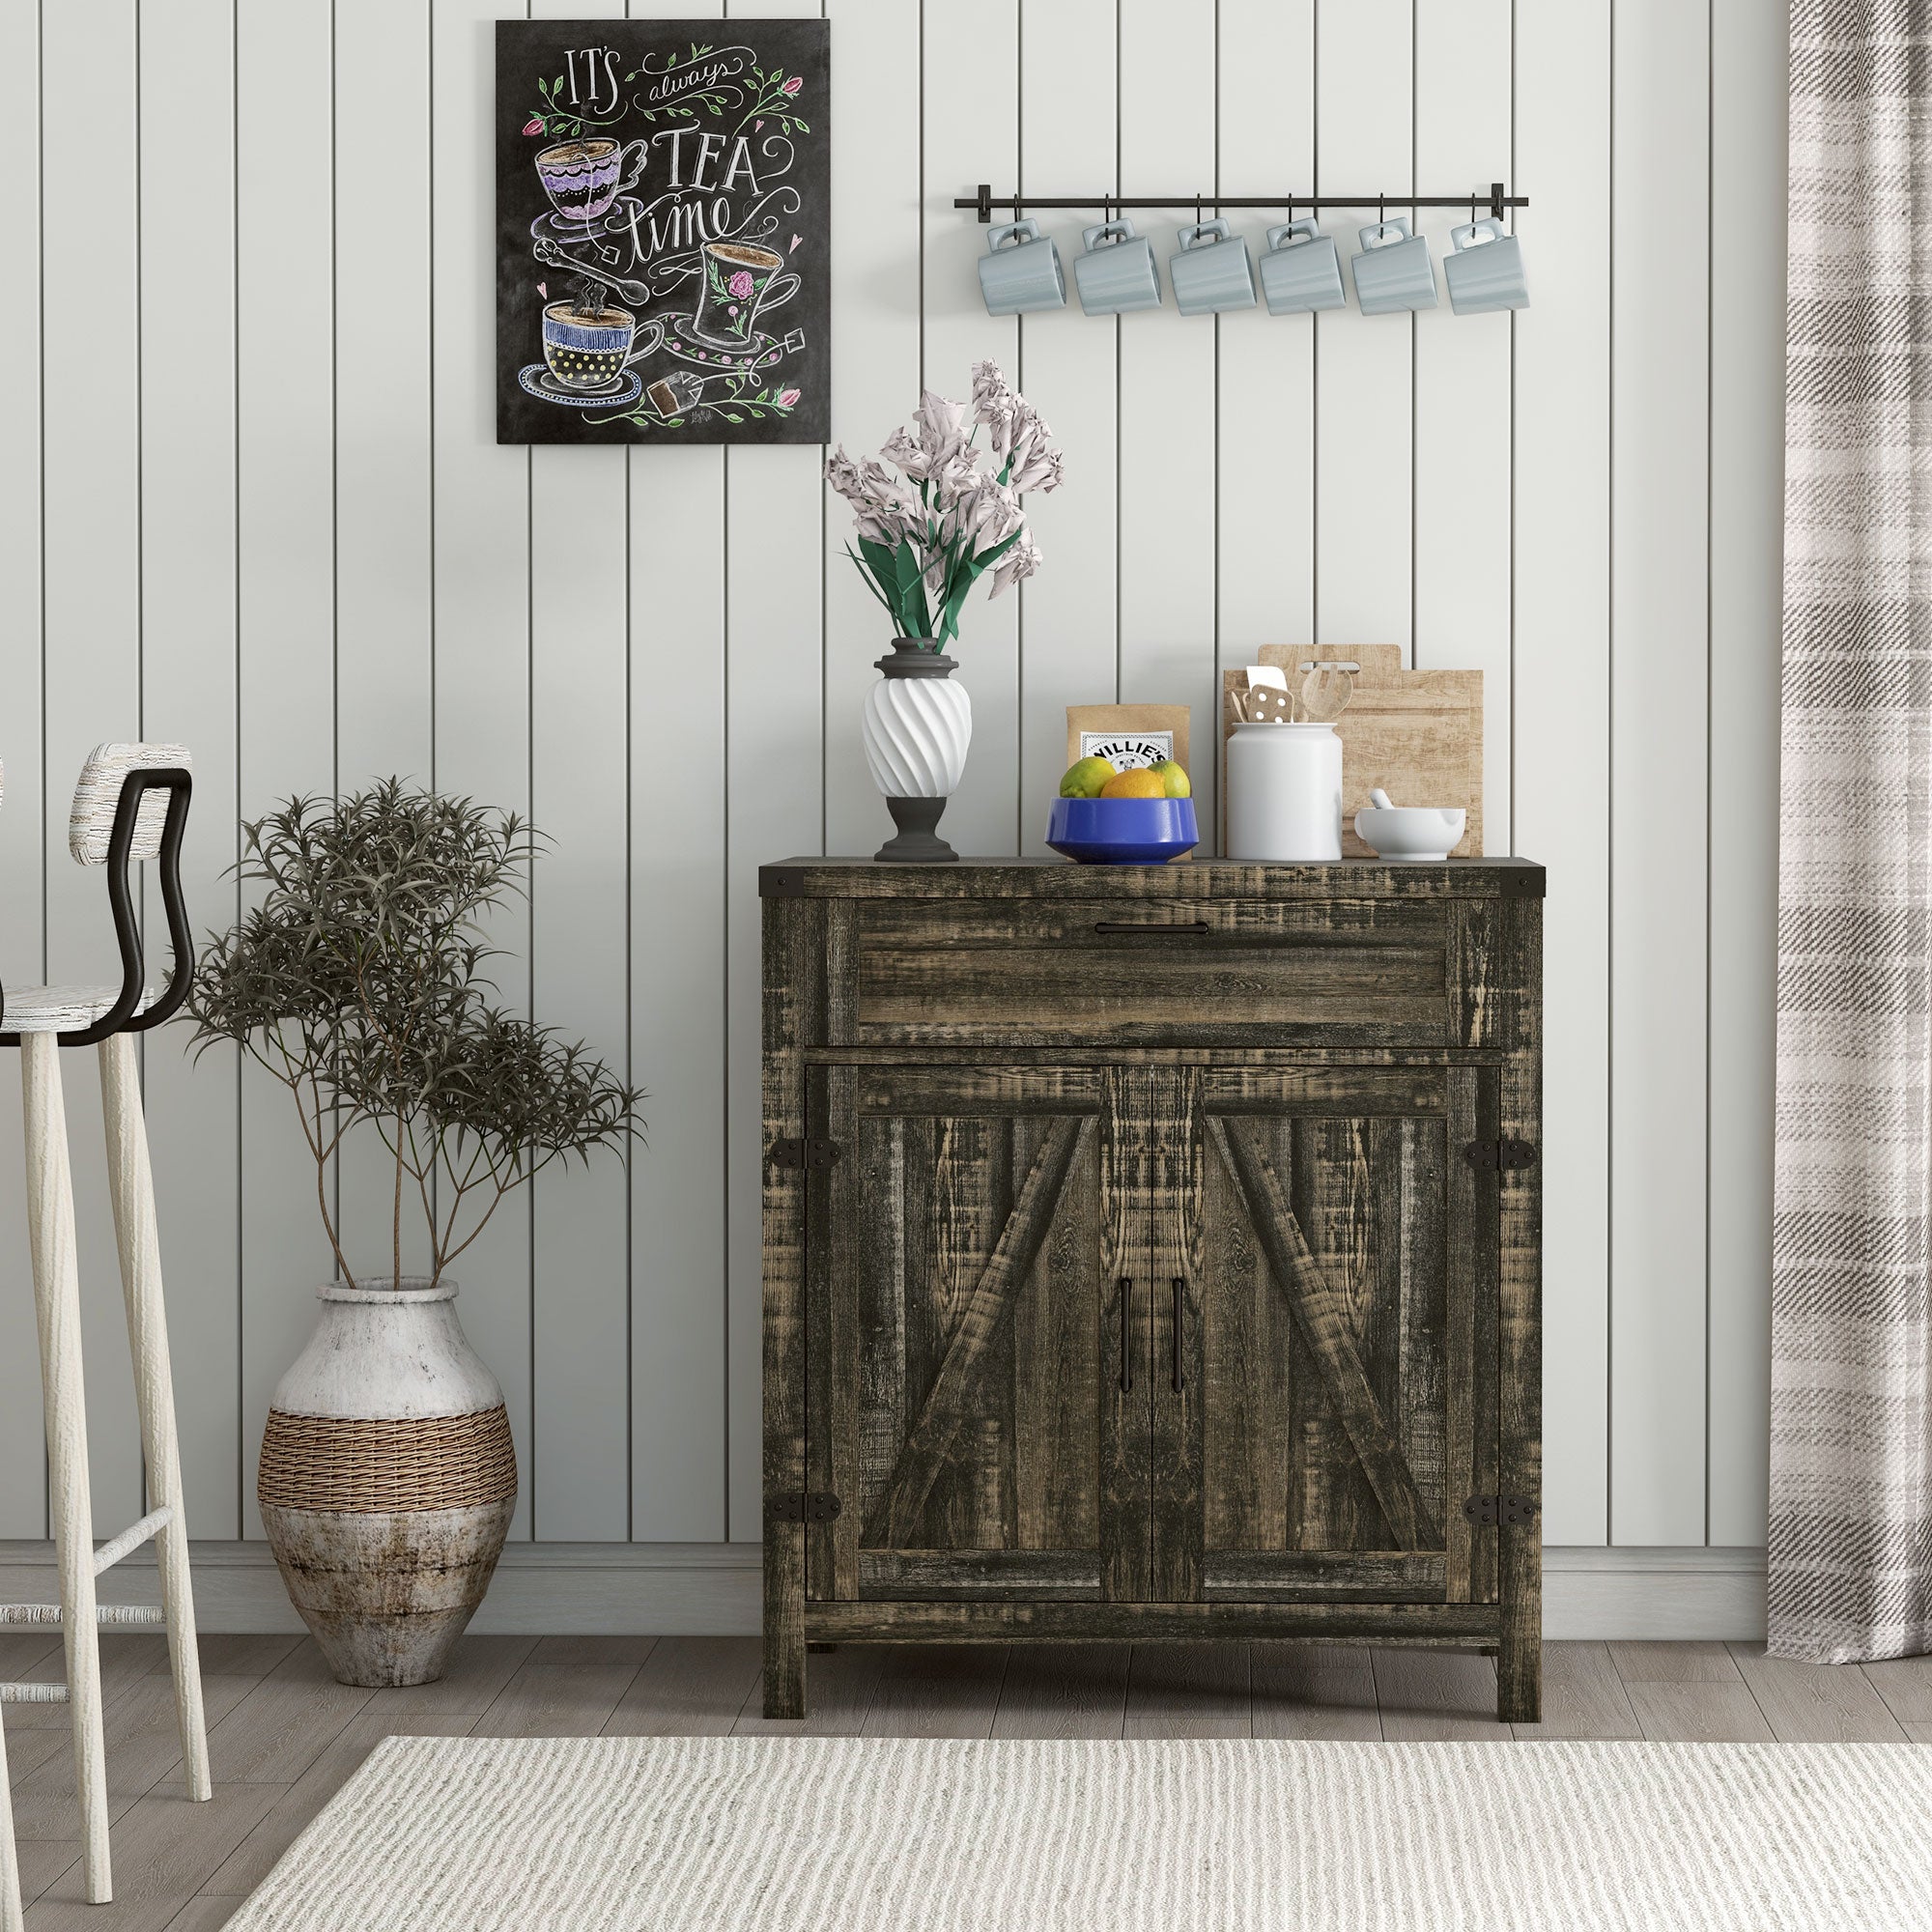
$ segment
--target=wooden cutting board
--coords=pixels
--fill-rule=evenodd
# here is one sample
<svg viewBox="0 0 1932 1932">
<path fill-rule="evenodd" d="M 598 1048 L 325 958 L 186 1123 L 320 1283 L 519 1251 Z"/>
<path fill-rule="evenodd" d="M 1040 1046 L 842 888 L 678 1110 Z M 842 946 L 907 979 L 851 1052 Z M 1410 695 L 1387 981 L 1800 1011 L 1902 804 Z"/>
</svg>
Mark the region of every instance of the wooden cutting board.
<svg viewBox="0 0 1932 1932">
<path fill-rule="evenodd" d="M 1403 647 L 1386 643 L 1347 646 L 1263 646 L 1251 661 L 1283 668 L 1291 691 L 1298 693 L 1305 664 L 1357 663 L 1352 699 L 1335 727 L 1344 747 L 1343 848 L 1345 856 L 1367 857 L 1371 850 L 1354 835 L 1353 818 L 1375 786 L 1384 788 L 1397 805 L 1463 808 L 1467 813 L 1466 832 L 1452 856 L 1481 856 L 1484 851 L 1482 810 L 1483 748 L 1483 673 L 1479 670 L 1405 668 Z M 1246 689 L 1245 669 L 1223 672 L 1223 796 L 1225 800 L 1225 744 L 1234 727 L 1233 693 Z"/>
</svg>

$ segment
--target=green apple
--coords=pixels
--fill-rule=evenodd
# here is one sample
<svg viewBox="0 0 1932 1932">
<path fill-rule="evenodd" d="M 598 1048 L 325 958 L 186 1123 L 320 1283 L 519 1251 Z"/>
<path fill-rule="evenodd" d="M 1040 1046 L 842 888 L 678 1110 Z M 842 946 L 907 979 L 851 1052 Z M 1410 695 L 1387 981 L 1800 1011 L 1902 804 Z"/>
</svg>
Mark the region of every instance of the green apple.
<svg viewBox="0 0 1932 1932">
<path fill-rule="evenodd" d="M 1060 782 L 1059 795 L 1067 798 L 1094 798 L 1099 796 L 1102 786 L 1116 775 L 1116 768 L 1108 759 L 1095 755 L 1082 758 L 1066 770 Z"/>
<path fill-rule="evenodd" d="M 1152 773 L 1163 781 L 1167 797 L 1179 799 L 1191 797 L 1191 784 L 1187 774 L 1183 768 L 1172 760 L 1163 760 L 1151 767 Z"/>
</svg>

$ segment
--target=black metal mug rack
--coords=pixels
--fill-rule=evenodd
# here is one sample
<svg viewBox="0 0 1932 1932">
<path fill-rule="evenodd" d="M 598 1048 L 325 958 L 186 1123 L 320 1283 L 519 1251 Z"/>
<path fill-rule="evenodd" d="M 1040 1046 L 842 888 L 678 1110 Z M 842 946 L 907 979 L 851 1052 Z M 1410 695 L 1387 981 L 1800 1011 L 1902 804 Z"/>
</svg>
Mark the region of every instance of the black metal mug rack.
<svg viewBox="0 0 1932 1932">
<path fill-rule="evenodd" d="M 980 184 L 976 196 L 955 198 L 954 208 L 975 211 L 980 223 L 990 223 L 995 210 L 1010 211 L 1017 220 L 1025 210 L 1099 210 L 1108 213 L 1116 210 L 1186 208 L 1223 210 L 1303 209 L 1437 208 L 1473 209 L 1486 202 L 1489 214 L 1499 221 L 1507 210 L 1529 207 L 1528 197 L 1507 195 L 1504 183 L 1492 182 L 1486 194 L 1480 189 L 1454 196 L 1427 196 L 1381 191 L 1365 195 L 1331 195 L 1237 196 L 1214 194 L 1133 197 L 1103 193 L 1086 196 L 993 195 L 989 184 Z"/>
</svg>

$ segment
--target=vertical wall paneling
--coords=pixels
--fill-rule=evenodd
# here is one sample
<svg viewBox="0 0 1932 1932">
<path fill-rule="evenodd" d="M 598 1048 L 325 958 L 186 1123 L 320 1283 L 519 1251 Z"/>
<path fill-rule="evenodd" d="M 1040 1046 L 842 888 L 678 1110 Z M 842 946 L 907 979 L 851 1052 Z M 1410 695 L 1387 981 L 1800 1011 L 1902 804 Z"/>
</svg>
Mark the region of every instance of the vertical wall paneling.
<svg viewBox="0 0 1932 1932">
<path fill-rule="evenodd" d="M 251 158 L 235 179 L 240 812 L 254 820 L 298 792 L 327 798 L 335 784 L 335 526 L 333 252 L 317 242 L 331 235 L 333 134 L 330 14 L 328 0 L 242 0 L 237 14 L 236 149 Z M 287 1090 L 248 1059 L 242 1077 L 240 1187 L 242 1235 L 240 1534 L 260 1535 L 254 1490 L 262 1422 L 271 1391 L 315 1324 L 314 1287 L 334 1273 L 316 1202 L 316 1176 Z M 190 907 L 198 931 L 215 923 L 216 907 Z M 191 1405 L 194 1383 L 178 1364 L 180 1406 Z"/>
<path fill-rule="evenodd" d="M 74 866 L 66 850 L 69 808 L 84 755 L 97 741 L 139 737 L 141 643 L 140 362 L 135 355 L 104 355 L 92 329 L 47 327 L 43 345 L 43 371 L 50 416 L 43 451 L 45 633 L 43 726 L 48 969 L 53 980 L 111 980 L 116 956 L 102 873 Z M 42 211 L 45 300 L 74 289 L 139 336 L 140 301 L 137 169 L 137 33 L 133 8 L 44 8 L 42 13 L 43 99 L 58 102 L 79 84 L 92 109 L 85 220 L 73 219 L 74 174 L 66 166 L 42 175 Z M 124 1318 L 117 1294 L 84 1295 L 82 1324 L 94 1505 L 103 1521 L 118 1526 L 140 1515 L 139 1453 Z M 115 1261 L 104 1178 L 99 1081 L 91 1053 L 67 1053 L 62 1061 L 83 1280 L 112 1282 Z"/>
<path fill-rule="evenodd" d="M 338 707 L 337 781 L 345 795 L 393 774 L 426 784 L 431 778 L 431 279 L 428 97 L 429 0 L 334 0 L 334 85 L 337 690 L 353 696 Z M 355 1269 L 386 1274 L 393 1266 L 396 1166 L 375 1131 L 365 1125 L 344 1142 L 339 1166 L 346 1255 Z M 428 1241 L 409 1199 L 413 1183 L 404 1177 L 401 1225 L 404 1270 L 417 1273 L 427 1264 Z"/>
<path fill-rule="evenodd" d="M 1324 210 L 1323 226 L 1337 236 L 1350 305 L 1316 318 L 1317 478 L 1316 639 L 1326 646 L 1377 640 L 1411 647 L 1412 585 L 1411 535 L 1414 323 L 1405 314 L 1363 318 L 1355 306 L 1350 259 L 1359 249 L 1358 229 L 1378 216 L 1374 204 L 1359 210 Z M 1318 188 L 1324 193 L 1387 193 L 1389 216 L 1414 216 L 1399 197 L 1412 191 L 1414 0 L 1353 0 L 1321 8 L 1316 75 Z"/>
<path fill-rule="evenodd" d="M 1779 679 L 1782 437 L 1779 412 L 1766 403 L 1780 392 L 1783 357 L 1787 37 L 1784 9 L 1737 0 L 1714 0 L 1711 275 L 1711 590 L 1709 1294 L 1709 1541 L 1720 1545 L 1751 1544 L 1762 1537 L 1768 1504 L 1770 1212 L 1765 1180 L 1772 1165 Z"/>
<path fill-rule="evenodd" d="M 833 433 L 857 453 L 910 417 L 922 383 L 959 398 L 990 355 L 1046 414 L 1068 459 L 1065 489 L 1029 504 L 1046 567 L 1019 595 L 971 604 L 958 648 L 976 736 L 945 827 L 963 852 L 1038 851 L 1070 703 L 1120 697 L 1191 704 L 1204 824 L 1216 821 L 1218 672 L 1264 642 L 1400 641 L 1418 663 L 1486 670 L 1488 839 L 1547 861 L 1546 1536 L 1554 1544 L 1755 1543 L 1763 1530 L 1775 855 L 1783 21 L 1744 0 L 1536 6 L 1494 0 L 632 0 L 631 14 L 833 19 Z M 14 728 L 0 732 L 0 980 L 106 976 L 113 952 L 99 878 L 66 858 L 67 807 L 81 756 L 106 736 L 181 736 L 198 758 L 188 873 L 197 931 L 232 917 L 236 818 L 397 772 L 531 816 L 555 843 L 491 933 L 501 1003 L 588 1042 L 649 1090 L 647 1144 L 518 1194 L 456 1265 L 467 1329 L 504 1385 L 523 1468 L 516 1535 L 551 1541 L 755 1539 L 759 1532 L 759 864 L 797 850 L 871 851 L 888 834 L 857 725 L 888 628 L 841 553 L 848 526 L 814 448 L 526 449 L 495 443 L 494 22 L 527 0 L 0 0 L 0 60 L 23 82 L 0 137 L 24 201 L 0 344 L 24 372 L 0 404 L 0 663 Z M 1317 317 L 1084 316 L 986 317 L 974 270 L 987 232 L 952 201 L 982 180 L 1024 193 L 1366 191 L 1452 193 L 1502 176 L 1517 188 L 1533 306 L 1512 317 Z M 185 1027 L 144 1043 L 193 1518 L 200 1536 L 259 1535 L 252 1491 L 263 1412 L 332 1270 L 290 1096 L 249 1060 L 186 1054 Z M 103 1526 L 140 1506 L 92 1056 L 68 1055 L 97 1488 Z M 43 1533 L 44 1486 L 26 1251 L 0 1241 L 0 1536 Z M 390 1169 L 368 1142 L 340 1165 L 350 1248 L 365 1272 L 386 1266 Z M 78 224 L 43 162 L 43 102 L 88 101 L 90 212 Z M 123 356 L 46 318 L 73 290 L 129 319 Z M 18 1110 L 0 1093 L 0 1229 L 21 1224 Z M 1134 215 L 1166 265 L 1192 202 Z M 1069 268 L 1099 208 L 1043 213 Z M 533 0 L 554 17 L 616 16 L 625 0 Z M 1321 217 L 1350 256 L 1373 205 Z M 1235 218 L 1257 257 L 1285 208 Z M 1438 256 L 1461 210 L 1423 218 Z"/>
<path fill-rule="evenodd" d="M 1135 215 L 1153 238 L 1168 297 L 1162 307 L 1121 319 L 1120 536 L 1120 696 L 1128 702 L 1183 702 L 1191 706 L 1194 742 L 1214 745 L 1218 712 L 1215 638 L 1217 323 L 1213 317 L 1179 315 L 1166 272 L 1179 226 L 1196 218 L 1193 204 Z M 1216 167 L 1214 90 L 1217 12 L 1212 0 L 1122 0 L 1120 14 L 1121 191 L 1125 195 L 1214 190 Z M 1201 822 L 1216 823 L 1216 760 L 1194 753 L 1191 778 Z"/>
<path fill-rule="evenodd" d="M 0 398 L 0 442 L 11 459 L 0 467 L 0 672 L 16 720 L 36 720 L 42 711 L 42 383 L 25 375 L 41 369 L 41 70 L 38 7 L 16 3 L 0 8 L 0 70 L 15 76 L 14 110 L 0 122 L 0 165 L 16 187 L 14 297 L 0 309 L 0 355 L 20 376 Z M 27 1250 L 18 1065 L 14 1053 L 0 1053 L 0 1537 L 40 1537 L 46 1533 L 43 1441 L 30 1263 Z M 0 737 L 0 878 L 4 878 L 7 917 L 0 930 L 0 982 L 34 983 L 43 980 L 44 787 L 39 728 L 13 728 Z"/>
<path fill-rule="evenodd" d="M 1577 0 L 1577 5 L 1520 10 L 1516 43 L 1516 174 L 1533 206 L 1518 213 L 1533 304 L 1516 317 L 1513 752 L 1516 850 L 1547 860 L 1545 1143 L 1545 1535 L 1551 1544 L 1585 1545 L 1607 1541 L 1609 1090 L 1609 402 L 1610 0 Z"/>
<path fill-rule="evenodd" d="M 1272 317 L 1262 298 L 1254 309 L 1229 312 L 1219 319 L 1218 449 L 1218 581 L 1220 670 L 1251 663 L 1260 644 L 1314 642 L 1315 440 L 1315 316 Z M 1220 0 L 1218 166 L 1220 188 L 1231 194 L 1268 194 L 1311 186 L 1315 176 L 1316 0 Z M 1285 209 L 1244 213 L 1236 225 L 1250 240 L 1258 273 L 1267 229 L 1291 218 Z M 1217 696 L 1207 738 L 1196 738 L 1196 764 L 1220 746 Z"/>
<path fill-rule="evenodd" d="M 533 823 L 549 838 L 533 872 L 531 982 L 535 1018 L 585 1042 L 620 1074 L 628 1066 L 629 914 L 623 891 L 629 823 L 620 802 L 627 762 L 630 580 L 628 493 L 630 453 L 622 448 L 551 445 L 531 449 L 531 797 Z M 629 1327 L 627 1173 L 623 1163 L 601 1155 L 588 1166 L 555 1164 L 533 1182 L 534 1528 L 554 1541 L 622 1539 L 629 1535 Z M 623 17 L 623 0 L 541 0 L 536 17 Z"/>
<path fill-rule="evenodd" d="M 641 1540 L 710 1541 L 724 1537 L 725 916 L 724 557 L 724 450 L 686 446 L 634 455 L 631 473 L 632 1043 L 634 1077 L 647 1089 L 648 1145 L 634 1148 L 632 1158 L 632 1535 Z M 723 13 L 719 0 L 701 8 L 668 0 L 666 14 Z"/>
<path fill-rule="evenodd" d="M 906 0 L 838 0 L 830 10 L 833 38 L 832 231 L 833 235 L 833 438 L 855 457 L 876 449 L 894 428 L 909 420 L 920 392 L 920 249 L 922 217 L 917 146 L 921 101 L 920 9 Z M 874 661 L 890 647 L 894 626 L 844 553 L 853 536 L 849 507 L 828 489 L 825 494 L 825 850 L 853 855 L 873 851 L 894 829 L 865 759 L 859 724 L 866 692 L 878 678 Z M 891 117 L 893 163 L 883 168 L 877 141 L 849 138 L 846 129 L 869 127 L 881 114 Z M 981 611 L 975 607 L 958 674 L 974 692 Z M 965 372 L 946 370 L 938 386 L 953 397 L 965 396 Z"/>
<path fill-rule="evenodd" d="M 1415 317 L 1414 661 L 1418 666 L 1482 668 L 1485 674 L 1484 817 L 1488 846 L 1492 853 L 1513 851 L 1510 836 L 1512 317 L 1506 313 L 1457 317 L 1450 305 L 1443 259 L 1450 250 L 1450 230 L 1469 219 L 1467 211 L 1416 211 L 1435 261 L 1439 306 Z M 1511 0 L 1426 0 L 1416 11 L 1415 69 L 1416 192 L 1438 192 L 1513 176 Z"/>
<path fill-rule="evenodd" d="M 1118 677 L 1119 394 L 1118 322 L 1084 315 L 1072 275 L 1083 229 L 1104 217 L 1098 206 L 1050 216 L 1069 284 L 1065 308 L 1023 317 L 1014 380 L 1045 417 L 1066 457 L 1066 481 L 1056 494 L 1029 497 L 1026 511 L 1046 561 L 1040 574 L 1017 590 L 1027 647 L 1021 666 L 1020 849 L 1043 855 L 1048 806 L 1066 763 L 1063 711 L 1071 704 L 1114 701 Z M 1118 39 L 1116 0 L 1063 0 L 1063 4 L 1029 7 L 1025 16 L 1025 60 L 1033 73 L 1072 75 L 1071 85 L 1021 91 L 1021 187 L 1036 183 L 1043 193 L 1083 192 L 1116 186 Z M 983 230 L 962 211 L 952 218 L 983 245 Z"/>
<path fill-rule="evenodd" d="M 1617 9 L 1613 63 L 1615 186 L 1612 227 L 1612 918 L 1611 1537 L 1617 1542 L 1661 1545 L 1704 1541 L 1706 1287 L 1708 650 L 1709 7 L 1676 0 L 1629 0 Z"/>
<path fill-rule="evenodd" d="M 755 1540 L 761 1535 L 761 1265 L 760 987 L 758 866 L 787 855 L 822 850 L 824 540 L 822 447 L 799 445 L 746 446 L 727 451 L 725 526 L 727 781 L 727 1168 L 730 1190 L 727 1223 L 727 1440 L 728 1529 L 733 1540 Z M 818 17 L 817 0 L 737 0 L 726 12 L 753 17 Z"/>
<path fill-rule="evenodd" d="M 528 816 L 529 803 L 529 452 L 495 443 L 495 197 L 476 186 L 495 178 L 494 0 L 435 0 L 430 110 L 434 324 L 431 335 L 434 399 L 434 767 L 440 789 Z M 481 1236 L 454 1264 L 464 1328 L 502 1385 L 518 1451 L 521 1481 L 512 1537 L 528 1537 L 534 1461 L 530 1436 L 531 1255 L 528 1191 L 520 1188 L 498 1208 Z M 529 904 L 519 897 L 494 916 L 487 938 L 501 953 L 490 966 L 497 1004 L 518 1014 L 528 1013 Z"/>
<path fill-rule="evenodd" d="M 188 744 L 196 781 L 183 861 L 184 886 L 203 925 L 223 923 L 234 913 L 237 813 L 234 123 L 229 115 L 174 112 L 172 105 L 198 96 L 234 99 L 232 0 L 186 0 L 141 14 L 140 98 L 160 107 L 140 117 L 141 271 L 142 733 L 149 739 Z M 206 1378 L 202 1394 L 179 1418 L 185 1481 L 196 1536 L 231 1538 L 241 1533 L 234 1456 L 239 1433 L 239 1048 L 213 1046 L 195 1063 L 185 1027 L 170 1027 L 144 1038 L 145 1094 L 174 1347 Z M 156 891 L 146 893 L 150 971 L 158 982 L 167 942 Z M 184 380 L 185 372 L 206 370 L 213 381 Z"/>
<path fill-rule="evenodd" d="M 971 214 L 951 205 L 983 179 L 1005 186 L 1017 179 L 1023 62 L 1020 0 L 983 0 L 972 7 L 922 0 L 924 63 L 920 120 L 924 208 L 923 262 L 923 384 L 955 401 L 969 398 L 972 364 L 993 358 L 1017 386 L 1022 377 L 1017 321 L 987 317 L 974 266 L 989 236 Z M 1010 591 L 995 602 L 983 578 L 962 611 L 954 654 L 972 700 L 974 731 L 963 781 L 948 809 L 942 833 L 961 853 L 1005 854 L 1017 851 L 1020 646 L 1020 603 Z M 1040 219 L 1065 243 L 1065 218 Z"/>
</svg>

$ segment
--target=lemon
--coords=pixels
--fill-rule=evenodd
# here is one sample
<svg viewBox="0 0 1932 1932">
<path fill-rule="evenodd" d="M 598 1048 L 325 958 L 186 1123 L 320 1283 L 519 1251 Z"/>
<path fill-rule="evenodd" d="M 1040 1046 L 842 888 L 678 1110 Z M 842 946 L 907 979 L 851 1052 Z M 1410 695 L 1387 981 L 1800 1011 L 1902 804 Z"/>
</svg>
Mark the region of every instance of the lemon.
<svg viewBox="0 0 1932 1932">
<path fill-rule="evenodd" d="M 1182 799 L 1191 797 L 1191 785 L 1186 771 L 1173 760 L 1163 760 L 1151 767 L 1151 772 L 1163 781 L 1165 797 Z"/>
<path fill-rule="evenodd" d="M 1102 794 L 1103 786 L 1116 776 L 1116 768 L 1108 759 L 1095 755 L 1082 758 L 1068 768 L 1060 781 L 1059 795 L 1067 798 L 1093 798 Z"/>
<path fill-rule="evenodd" d="M 1102 786 L 1099 795 L 1104 798 L 1155 799 L 1167 796 L 1166 783 L 1156 771 L 1149 768 L 1135 768 L 1124 771 L 1110 779 Z"/>
</svg>

